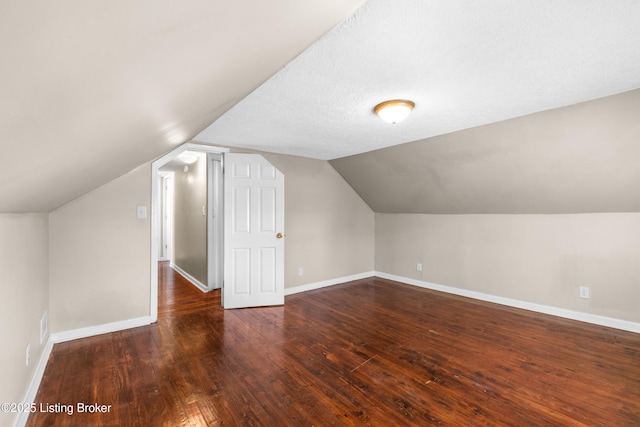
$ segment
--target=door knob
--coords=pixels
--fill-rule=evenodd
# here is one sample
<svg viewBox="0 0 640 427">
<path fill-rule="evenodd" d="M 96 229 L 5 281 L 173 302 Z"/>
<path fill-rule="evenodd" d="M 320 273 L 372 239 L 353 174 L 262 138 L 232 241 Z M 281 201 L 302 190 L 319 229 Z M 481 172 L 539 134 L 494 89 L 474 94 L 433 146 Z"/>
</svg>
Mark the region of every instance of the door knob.
<svg viewBox="0 0 640 427">
<path fill-rule="evenodd" d="M 283 234 L 282 233 L 278 233 L 277 232 L 276 237 L 279 239 L 283 238 Z"/>
</svg>

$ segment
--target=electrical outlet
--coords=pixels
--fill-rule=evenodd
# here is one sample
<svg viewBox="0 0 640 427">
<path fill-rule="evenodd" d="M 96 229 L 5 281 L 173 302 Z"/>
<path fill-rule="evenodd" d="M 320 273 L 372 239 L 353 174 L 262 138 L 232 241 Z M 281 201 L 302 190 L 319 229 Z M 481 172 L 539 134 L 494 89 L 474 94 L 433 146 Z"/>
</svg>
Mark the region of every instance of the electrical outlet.
<svg viewBox="0 0 640 427">
<path fill-rule="evenodd" d="M 29 366 L 30 360 L 30 343 L 28 343 L 26 349 L 26 366 Z"/>
<path fill-rule="evenodd" d="M 581 286 L 579 288 L 579 297 L 585 299 L 589 299 L 590 297 L 590 289 L 589 287 Z"/>
<path fill-rule="evenodd" d="M 304 272 L 303 267 L 299 267 L 298 270 L 298 276 L 303 276 L 304 274 Z"/>
<path fill-rule="evenodd" d="M 417 263 L 416 266 L 416 270 L 419 272 L 423 271 L 422 270 L 422 263 Z"/>
</svg>

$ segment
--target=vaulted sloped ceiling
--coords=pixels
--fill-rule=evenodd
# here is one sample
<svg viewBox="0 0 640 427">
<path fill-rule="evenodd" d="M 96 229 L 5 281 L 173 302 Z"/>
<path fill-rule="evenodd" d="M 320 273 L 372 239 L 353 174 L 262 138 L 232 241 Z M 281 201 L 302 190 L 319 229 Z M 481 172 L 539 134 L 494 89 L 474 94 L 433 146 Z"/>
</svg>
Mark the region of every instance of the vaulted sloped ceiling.
<svg viewBox="0 0 640 427">
<path fill-rule="evenodd" d="M 625 93 L 486 125 L 334 160 L 330 162 L 376 212 L 396 213 L 467 214 L 471 213 L 508 214 L 537 213 L 640 212 L 640 89 Z"/>
<path fill-rule="evenodd" d="M 638 199 L 638 96 L 640 77 L 640 1 L 565 0 L 336 0 L 153 1 L 5 0 L 0 3 L 0 212 L 50 211 L 193 138 L 212 143 L 329 160 L 377 212 L 486 213 L 585 212 L 640 210 Z M 406 121 L 394 126 L 382 122 L 371 112 L 375 103 L 395 97 L 413 99 L 417 106 Z"/>
<path fill-rule="evenodd" d="M 279 0 L 263 1 L 241 0 L 230 2 L 204 0 L 182 1 L 148 1 L 5 0 L 0 5 L 0 212 L 49 211 L 79 196 L 190 139 L 356 9 L 363 0 Z"/>
<path fill-rule="evenodd" d="M 640 24 L 640 1 L 564 0 L 369 0 L 356 13 L 313 45 L 196 137 L 200 140 L 329 160 L 376 212 L 455 214 L 478 213 L 559 213 L 640 211 Z M 389 126 L 371 111 L 378 102 L 396 98 L 413 100 L 416 107 L 404 122 Z"/>
</svg>

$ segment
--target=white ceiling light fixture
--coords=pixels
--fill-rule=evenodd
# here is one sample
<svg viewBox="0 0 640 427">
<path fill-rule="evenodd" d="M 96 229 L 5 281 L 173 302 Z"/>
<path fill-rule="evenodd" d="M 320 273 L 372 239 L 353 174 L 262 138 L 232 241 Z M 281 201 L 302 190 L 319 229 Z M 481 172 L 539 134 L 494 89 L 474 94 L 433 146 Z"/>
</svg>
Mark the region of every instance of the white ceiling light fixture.
<svg viewBox="0 0 640 427">
<path fill-rule="evenodd" d="M 373 111 L 384 121 L 392 124 L 396 124 L 404 120 L 410 113 L 416 104 L 409 100 L 388 100 L 375 106 Z"/>
<path fill-rule="evenodd" d="M 180 160 L 186 164 L 191 164 L 195 163 L 198 159 L 198 157 L 195 153 L 188 151 L 187 151 L 180 153 L 178 156 L 179 160 Z"/>
</svg>

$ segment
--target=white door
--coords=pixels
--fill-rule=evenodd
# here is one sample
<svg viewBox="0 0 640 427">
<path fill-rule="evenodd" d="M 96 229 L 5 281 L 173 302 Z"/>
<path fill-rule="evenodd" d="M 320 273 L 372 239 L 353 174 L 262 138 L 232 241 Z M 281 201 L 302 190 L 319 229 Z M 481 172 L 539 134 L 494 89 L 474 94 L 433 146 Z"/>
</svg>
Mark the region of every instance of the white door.
<svg viewBox="0 0 640 427">
<path fill-rule="evenodd" d="M 252 154 L 226 153 L 224 157 L 224 201 L 225 221 L 224 280 L 222 298 L 223 308 L 233 308 L 278 305 L 284 304 L 284 175 L 260 155 Z"/>
</svg>

